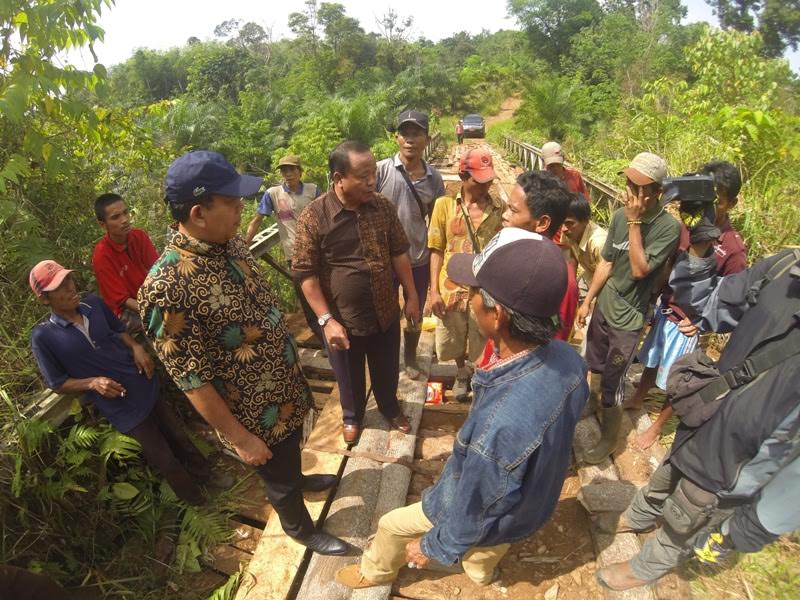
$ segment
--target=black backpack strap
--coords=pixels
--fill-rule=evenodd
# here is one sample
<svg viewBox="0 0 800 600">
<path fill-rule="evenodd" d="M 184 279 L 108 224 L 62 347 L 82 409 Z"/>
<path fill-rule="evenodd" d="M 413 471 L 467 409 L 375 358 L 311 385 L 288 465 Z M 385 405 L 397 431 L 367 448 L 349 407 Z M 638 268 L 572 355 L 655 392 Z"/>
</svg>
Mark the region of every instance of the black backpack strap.
<svg viewBox="0 0 800 600">
<path fill-rule="evenodd" d="M 800 249 L 794 249 L 775 262 L 765 274 L 764 277 L 755 281 L 748 291 L 747 296 L 747 300 L 750 305 L 755 304 L 761 291 L 771 282 L 783 275 L 786 271 L 792 269 L 800 260 Z"/>
<path fill-rule="evenodd" d="M 430 213 L 425 209 L 424 205 L 405 168 L 402 164 L 395 166 L 401 174 L 417 203 L 423 221 L 426 221 L 426 218 L 430 218 Z M 425 168 L 427 174 L 427 164 L 423 159 L 422 163 Z"/>
<path fill-rule="evenodd" d="M 724 395 L 753 381 L 759 376 L 784 361 L 800 353 L 800 335 L 790 333 L 779 341 L 770 343 L 749 356 L 745 360 L 726 371 L 717 379 L 698 392 L 703 402 L 707 404 Z"/>
</svg>

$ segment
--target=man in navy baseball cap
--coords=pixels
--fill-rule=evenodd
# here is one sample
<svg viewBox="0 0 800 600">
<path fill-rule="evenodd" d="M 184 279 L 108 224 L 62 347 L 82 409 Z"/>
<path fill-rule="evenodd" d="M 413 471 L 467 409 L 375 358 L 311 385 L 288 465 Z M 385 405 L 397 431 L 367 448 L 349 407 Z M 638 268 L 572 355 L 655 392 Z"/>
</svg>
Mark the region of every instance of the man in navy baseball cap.
<svg viewBox="0 0 800 600">
<path fill-rule="evenodd" d="M 204 196 L 212 194 L 234 197 L 245 197 L 255 195 L 263 183 L 263 178 L 247 175 L 240 175 L 230 163 L 219 153 L 202 150 L 185 153 L 171 164 L 166 175 L 165 184 L 165 200 L 170 204 L 190 203 Z"/>
</svg>

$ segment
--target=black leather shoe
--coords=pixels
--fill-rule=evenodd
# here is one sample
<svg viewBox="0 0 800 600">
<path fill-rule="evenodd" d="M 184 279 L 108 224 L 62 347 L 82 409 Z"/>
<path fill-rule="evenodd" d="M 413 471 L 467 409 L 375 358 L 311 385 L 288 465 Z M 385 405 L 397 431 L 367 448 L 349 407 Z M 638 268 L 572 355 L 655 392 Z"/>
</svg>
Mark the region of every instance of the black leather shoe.
<svg viewBox="0 0 800 600">
<path fill-rule="evenodd" d="M 313 475 L 307 475 L 304 479 L 303 492 L 320 492 L 331 488 L 338 483 L 338 477 L 330 474 L 317 474 Z"/>
<path fill-rule="evenodd" d="M 305 546 L 315 552 L 322 555 L 344 555 L 348 553 L 349 549 L 349 545 L 339 538 L 323 532 L 316 532 L 304 540 L 296 539 L 297 542 Z"/>
</svg>

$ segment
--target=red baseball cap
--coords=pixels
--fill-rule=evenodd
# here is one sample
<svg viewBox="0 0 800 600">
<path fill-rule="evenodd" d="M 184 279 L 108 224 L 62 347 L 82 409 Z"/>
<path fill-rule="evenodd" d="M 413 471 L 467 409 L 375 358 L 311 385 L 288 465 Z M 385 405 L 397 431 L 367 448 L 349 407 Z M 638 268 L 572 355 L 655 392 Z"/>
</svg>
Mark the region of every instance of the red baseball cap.
<svg viewBox="0 0 800 600">
<path fill-rule="evenodd" d="M 44 292 L 48 292 L 56 290 L 63 282 L 66 277 L 73 271 L 64 267 L 58 263 L 52 260 L 44 260 L 34 266 L 29 275 L 29 282 L 30 286 L 37 297 L 41 297 Z"/>
<path fill-rule="evenodd" d="M 487 148 L 473 148 L 463 153 L 460 159 L 459 172 L 468 172 L 478 183 L 485 183 L 491 181 L 497 177 L 493 167 L 493 162 L 491 154 Z"/>
</svg>

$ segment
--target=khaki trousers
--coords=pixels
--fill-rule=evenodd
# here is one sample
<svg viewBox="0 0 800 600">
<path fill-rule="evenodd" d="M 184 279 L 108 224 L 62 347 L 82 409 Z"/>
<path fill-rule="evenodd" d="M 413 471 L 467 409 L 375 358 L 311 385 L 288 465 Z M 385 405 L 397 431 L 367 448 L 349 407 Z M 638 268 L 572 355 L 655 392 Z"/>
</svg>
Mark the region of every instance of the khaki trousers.
<svg viewBox="0 0 800 600">
<path fill-rule="evenodd" d="M 421 536 L 434 527 L 424 514 L 421 501 L 411 505 L 393 510 L 386 514 L 380 519 L 377 532 L 370 546 L 362 556 L 361 573 L 367 579 L 375 583 L 388 583 L 396 578 L 401 567 L 407 564 L 405 547 L 408 542 Z M 466 553 L 461 561 L 466 574 L 473 582 L 486 586 L 492 582 L 495 568 L 509 548 L 511 544 L 502 544 L 490 547 L 474 548 Z"/>
</svg>

